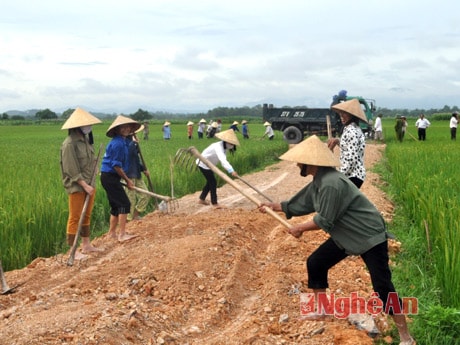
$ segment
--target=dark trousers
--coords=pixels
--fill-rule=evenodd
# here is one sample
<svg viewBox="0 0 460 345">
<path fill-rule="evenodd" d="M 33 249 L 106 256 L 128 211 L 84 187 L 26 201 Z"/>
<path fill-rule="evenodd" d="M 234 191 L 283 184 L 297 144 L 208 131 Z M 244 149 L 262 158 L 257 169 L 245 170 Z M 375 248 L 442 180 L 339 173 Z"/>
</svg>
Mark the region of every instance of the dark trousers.
<svg viewBox="0 0 460 345">
<path fill-rule="evenodd" d="M 201 172 L 204 176 L 206 180 L 206 184 L 203 188 L 199 198 L 202 200 L 205 200 L 209 192 L 211 195 L 211 202 L 213 205 L 217 204 L 217 181 L 214 174 L 212 170 L 199 167 L 199 168 Z"/>
<path fill-rule="evenodd" d="M 456 136 L 457 128 L 455 127 L 451 127 L 453 128 L 450 128 L 451 135 L 451 139 L 454 140 L 456 140 Z"/>
<path fill-rule="evenodd" d="M 351 177 L 349 178 L 352 183 L 355 184 L 359 190 L 362 185 L 364 181 L 356 177 Z"/>
<path fill-rule="evenodd" d="M 328 270 L 344 259 L 348 256 L 343 249 L 340 249 L 330 237 L 314 252 L 310 256 L 307 260 L 308 287 L 314 289 L 324 289 L 328 288 Z M 388 262 L 389 261 L 387 241 L 375 246 L 361 255 L 361 257 L 369 271 L 374 291 L 377 292 L 385 307 L 389 292 L 395 292 L 395 288 L 391 280 L 391 271 Z"/>
<path fill-rule="evenodd" d="M 420 140 L 425 141 L 426 139 L 426 128 L 419 128 L 418 131 L 418 140 Z"/>
<path fill-rule="evenodd" d="M 106 192 L 111 209 L 109 214 L 116 216 L 120 214 L 129 214 L 131 205 L 128 197 L 124 189 L 120 179 L 120 175 L 113 173 L 107 173 L 101 172 L 101 183 Z"/>
</svg>

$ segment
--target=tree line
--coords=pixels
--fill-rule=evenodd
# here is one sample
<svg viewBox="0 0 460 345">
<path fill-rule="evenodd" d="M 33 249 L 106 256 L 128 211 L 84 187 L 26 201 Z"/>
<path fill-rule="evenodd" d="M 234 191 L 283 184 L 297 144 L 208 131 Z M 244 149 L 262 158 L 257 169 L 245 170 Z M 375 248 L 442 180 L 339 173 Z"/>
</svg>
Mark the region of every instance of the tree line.
<svg viewBox="0 0 460 345">
<path fill-rule="evenodd" d="M 169 120 L 189 118 L 202 118 L 213 119 L 236 118 L 262 118 L 262 103 L 251 107 L 247 106 L 241 107 L 220 107 L 214 108 L 206 112 L 188 113 L 177 113 L 162 111 L 150 111 L 139 108 L 137 111 L 131 114 L 123 114 L 139 121 L 145 121 L 153 119 L 164 120 Z M 430 109 L 400 109 L 378 108 L 375 115 L 380 114 L 384 117 L 390 118 L 399 115 L 409 117 L 417 117 L 422 113 L 428 117 L 435 116 L 443 118 L 455 111 L 459 111 L 458 105 L 451 107 L 446 104 L 443 108 L 439 109 L 434 108 Z M 66 110 L 61 114 L 52 111 L 47 108 L 42 110 L 38 110 L 32 118 L 38 120 L 64 120 L 68 118 L 75 109 L 70 108 Z M 25 120 L 29 118 L 22 115 L 11 115 L 4 113 L 0 116 L 4 120 Z M 117 114 L 92 113 L 99 118 L 115 118 Z"/>
</svg>

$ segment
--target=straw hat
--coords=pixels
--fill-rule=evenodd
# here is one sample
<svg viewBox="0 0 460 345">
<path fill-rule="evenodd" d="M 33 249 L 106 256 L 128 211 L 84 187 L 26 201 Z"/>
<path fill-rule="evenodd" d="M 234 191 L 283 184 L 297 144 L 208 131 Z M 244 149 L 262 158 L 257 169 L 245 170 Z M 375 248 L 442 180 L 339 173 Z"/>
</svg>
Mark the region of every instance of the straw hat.
<svg viewBox="0 0 460 345">
<path fill-rule="evenodd" d="M 271 124 L 267 121 L 262 125 L 266 126 L 270 126 Z"/>
<path fill-rule="evenodd" d="M 188 126 L 195 124 L 191 121 L 190 120 L 187 124 L 187 126 Z"/>
<path fill-rule="evenodd" d="M 88 112 L 78 107 L 74 110 L 74 111 L 69 117 L 63 125 L 61 129 L 68 129 L 81 127 L 85 126 L 89 126 L 95 124 L 97 124 L 103 122 Z"/>
<path fill-rule="evenodd" d="M 144 130 L 145 126 L 143 125 L 141 125 L 138 129 L 134 131 L 134 133 L 138 133 Z"/>
<path fill-rule="evenodd" d="M 242 124 L 244 124 L 248 123 L 245 119 L 244 121 L 243 119 Z"/>
<path fill-rule="evenodd" d="M 240 123 L 237 121 L 235 121 L 231 124 L 233 125 L 237 125 Z"/>
<path fill-rule="evenodd" d="M 164 125 L 162 126 L 168 126 L 172 124 L 168 121 L 165 121 Z"/>
<path fill-rule="evenodd" d="M 316 135 L 313 135 L 308 138 L 295 146 L 278 158 L 288 161 L 310 165 L 329 167 L 337 167 L 341 165 L 339 160 L 326 145 L 326 144 L 319 139 Z"/>
<path fill-rule="evenodd" d="M 213 122 L 211 126 L 213 127 L 211 128 L 218 128 L 218 123 L 217 122 Z"/>
<path fill-rule="evenodd" d="M 206 120 L 202 118 L 199 122 L 200 123 L 206 123 L 207 121 Z"/>
<path fill-rule="evenodd" d="M 354 116 L 367 123 L 368 123 L 367 117 L 366 116 L 358 100 L 356 99 L 350 99 L 352 100 L 345 101 L 332 106 L 332 109 L 342 111 Z"/>
<path fill-rule="evenodd" d="M 113 121 L 106 133 L 107 137 L 114 137 L 115 135 L 116 127 L 126 124 L 131 124 L 133 127 L 133 131 L 137 131 L 140 128 L 141 124 L 131 118 L 120 115 Z"/>
<path fill-rule="evenodd" d="M 215 136 L 223 141 L 227 142 L 231 144 L 239 146 L 240 144 L 238 139 L 235 134 L 233 129 L 229 129 L 215 134 Z"/>
</svg>

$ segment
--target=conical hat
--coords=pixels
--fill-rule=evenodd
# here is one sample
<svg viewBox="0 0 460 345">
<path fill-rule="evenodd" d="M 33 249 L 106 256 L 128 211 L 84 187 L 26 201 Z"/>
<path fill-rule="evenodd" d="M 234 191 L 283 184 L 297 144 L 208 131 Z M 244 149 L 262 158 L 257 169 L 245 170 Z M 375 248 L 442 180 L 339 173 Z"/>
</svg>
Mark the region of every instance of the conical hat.
<svg viewBox="0 0 460 345">
<path fill-rule="evenodd" d="M 271 124 L 267 121 L 262 125 L 266 126 L 270 126 Z"/>
<path fill-rule="evenodd" d="M 240 123 L 245 124 L 248 122 L 245 120 L 244 120 Z"/>
<path fill-rule="evenodd" d="M 169 126 L 171 123 L 169 121 L 165 121 L 164 126 Z"/>
<path fill-rule="evenodd" d="M 295 146 L 278 158 L 288 161 L 310 165 L 330 167 L 337 167 L 341 165 L 339 160 L 326 145 L 326 144 L 319 139 L 316 135 L 313 135 L 308 138 Z"/>
<path fill-rule="evenodd" d="M 235 134 L 233 129 L 229 129 L 215 134 L 215 136 L 223 141 L 227 142 L 231 144 L 239 146 L 240 144 L 238 139 Z"/>
<path fill-rule="evenodd" d="M 367 117 L 366 116 L 358 100 L 356 99 L 350 99 L 352 100 L 345 101 L 332 106 L 332 109 L 336 110 L 340 110 L 358 118 L 363 121 L 367 123 L 368 123 Z"/>
<path fill-rule="evenodd" d="M 211 126 L 213 128 L 218 128 L 218 123 L 217 122 L 213 122 Z"/>
<path fill-rule="evenodd" d="M 145 128 L 144 124 L 143 126 L 142 124 L 138 129 L 134 131 L 134 133 L 138 133 L 144 130 Z"/>
<path fill-rule="evenodd" d="M 106 133 L 107 137 L 114 137 L 115 135 L 115 130 L 118 126 L 126 124 L 132 124 L 134 132 L 138 130 L 140 128 L 141 124 L 134 120 L 128 117 L 122 116 L 124 115 L 119 115 L 113 122 L 108 129 Z"/>
<path fill-rule="evenodd" d="M 78 107 L 74 110 L 74 111 L 69 117 L 63 125 L 61 129 L 68 129 L 82 127 L 100 123 L 103 122 L 88 112 Z"/>
<path fill-rule="evenodd" d="M 190 120 L 187 124 L 187 126 L 188 126 L 195 124 L 191 121 Z"/>
<path fill-rule="evenodd" d="M 231 124 L 233 125 L 237 125 L 240 123 L 237 121 L 235 121 Z"/>
<path fill-rule="evenodd" d="M 206 123 L 207 121 L 203 118 L 198 122 L 202 123 Z"/>
</svg>

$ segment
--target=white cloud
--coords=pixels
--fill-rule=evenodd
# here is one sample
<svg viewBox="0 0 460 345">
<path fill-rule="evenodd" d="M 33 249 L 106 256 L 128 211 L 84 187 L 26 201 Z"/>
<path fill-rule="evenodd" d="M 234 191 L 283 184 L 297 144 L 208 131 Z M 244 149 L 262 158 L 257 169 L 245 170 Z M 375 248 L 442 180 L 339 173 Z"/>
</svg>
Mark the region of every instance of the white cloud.
<svg viewBox="0 0 460 345">
<path fill-rule="evenodd" d="M 0 112 L 12 109 L 47 108 L 60 110 L 80 104 L 96 109 L 128 112 L 146 106 L 150 110 L 167 108 L 205 111 L 216 106 L 240 106 L 265 102 L 280 102 L 285 105 L 329 106 L 332 95 L 345 88 L 352 94 L 376 99 L 378 107 L 431 108 L 458 105 L 460 75 L 458 46 L 460 35 L 456 17 L 460 6 L 457 1 L 410 0 L 403 2 L 398 1 L 356 0 L 352 4 L 337 0 L 307 1 L 301 0 L 269 1 L 154 0 L 61 2 L 54 0 L 31 1 L 18 0 L 2 5 L 0 13 L 0 67 Z"/>
</svg>

